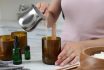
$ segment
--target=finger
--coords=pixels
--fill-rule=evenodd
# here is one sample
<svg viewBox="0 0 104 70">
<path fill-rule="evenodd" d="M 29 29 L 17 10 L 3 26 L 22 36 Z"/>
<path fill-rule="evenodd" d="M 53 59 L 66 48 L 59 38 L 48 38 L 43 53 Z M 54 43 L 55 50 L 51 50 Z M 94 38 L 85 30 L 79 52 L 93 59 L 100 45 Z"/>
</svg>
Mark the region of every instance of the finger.
<svg viewBox="0 0 104 70">
<path fill-rule="evenodd" d="M 49 4 L 45 4 L 44 8 L 44 12 L 43 13 L 47 12 L 46 13 L 50 12 L 48 10 L 48 8 Z M 50 14 L 48 14 L 48 15 L 49 15 Z"/>
<path fill-rule="evenodd" d="M 44 16 L 47 18 L 48 18 L 49 15 L 48 9 L 45 10 L 45 13 L 43 12 Z M 47 22 L 48 23 L 48 21 Z M 47 19 L 48 20 L 48 19 Z"/>
<path fill-rule="evenodd" d="M 55 63 L 55 65 L 59 65 L 62 61 L 62 56 L 63 58 L 66 53 L 64 49 L 58 56 L 58 59 Z"/>
<path fill-rule="evenodd" d="M 71 56 L 67 54 L 66 53 L 63 57 L 58 59 L 55 63 L 55 65 L 60 65 L 64 60 L 68 58 L 68 56 Z"/>
<path fill-rule="evenodd" d="M 74 51 L 72 48 L 68 48 L 70 47 L 65 44 L 66 45 L 65 48 L 64 47 L 62 51 L 66 52 L 61 56 L 61 53 L 59 56 L 63 57 L 60 59 L 63 61 L 64 60 L 71 55 Z M 67 50 L 64 50 L 65 49 Z"/>
<path fill-rule="evenodd" d="M 64 55 L 61 59 L 61 61 L 63 61 L 69 57 L 70 55 L 71 57 L 71 53 L 72 55 L 74 51 L 70 49 L 67 53 L 67 54 Z"/>
<path fill-rule="evenodd" d="M 62 59 L 65 55 L 67 52 L 66 51 L 68 50 L 65 49 L 63 50 L 62 51 L 58 56 L 58 59 Z"/>
<path fill-rule="evenodd" d="M 62 59 L 58 59 L 55 63 L 55 65 L 60 65 L 64 60 L 68 58 L 69 57 L 63 57 Z"/>
<path fill-rule="evenodd" d="M 74 52 L 72 55 L 63 61 L 60 65 L 63 66 L 67 64 L 72 61 L 75 56 Z"/>
<path fill-rule="evenodd" d="M 79 56 L 77 56 L 74 58 L 75 59 L 71 61 L 70 64 L 74 64 L 78 62 L 79 62 L 80 58 L 79 60 Z"/>
<path fill-rule="evenodd" d="M 37 3 L 36 6 L 39 10 L 41 6 L 41 3 Z"/>
<path fill-rule="evenodd" d="M 55 62 L 55 65 L 60 65 L 62 61 L 59 59 Z"/>
<path fill-rule="evenodd" d="M 48 6 L 46 3 L 41 3 L 40 11 L 43 13 L 45 13 L 46 10 Z"/>
<path fill-rule="evenodd" d="M 67 53 L 70 49 L 69 50 L 69 45 L 65 44 L 63 49 L 59 55 L 58 54 L 58 59 L 59 59 L 65 56 L 66 53 L 67 55 Z"/>
</svg>

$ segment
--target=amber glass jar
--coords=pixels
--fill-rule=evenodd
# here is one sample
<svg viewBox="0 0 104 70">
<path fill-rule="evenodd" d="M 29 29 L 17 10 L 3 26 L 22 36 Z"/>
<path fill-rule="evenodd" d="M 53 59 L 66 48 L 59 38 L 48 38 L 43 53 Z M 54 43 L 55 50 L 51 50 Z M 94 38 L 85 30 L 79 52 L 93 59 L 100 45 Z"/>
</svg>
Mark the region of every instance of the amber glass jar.
<svg viewBox="0 0 104 70">
<path fill-rule="evenodd" d="M 42 57 L 43 63 L 51 65 L 54 65 L 56 60 L 57 60 L 57 57 L 61 51 L 61 38 L 59 37 L 56 38 L 56 40 L 52 40 L 51 37 L 43 37 L 42 40 Z"/>
<path fill-rule="evenodd" d="M 12 35 L 1 35 L 0 38 L 0 60 L 2 60 L 7 61 L 12 60 L 12 55 L 13 43 L 14 39 L 10 36 Z"/>
<path fill-rule="evenodd" d="M 24 52 L 24 50 L 27 45 L 27 32 L 23 31 L 15 31 L 17 32 L 12 32 L 11 34 L 13 38 L 16 36 L 18 37 L 19 41 L 19 47 L 21 50 L 22 55 Z"/>
</svg>

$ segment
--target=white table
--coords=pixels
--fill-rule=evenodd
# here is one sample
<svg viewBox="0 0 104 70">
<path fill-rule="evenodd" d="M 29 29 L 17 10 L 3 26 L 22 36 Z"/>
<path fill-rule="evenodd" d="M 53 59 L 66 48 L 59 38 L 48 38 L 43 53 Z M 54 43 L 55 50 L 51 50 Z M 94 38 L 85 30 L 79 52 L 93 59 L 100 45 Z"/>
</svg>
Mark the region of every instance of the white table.
<svg viewBox="0 0 104 70">
<path fill-rule="evenodd" d="M 55 66 L 53 65 L 47 65 L 43 63 L 42 62 L 40 59 L 36 60 L 32 61 L 34 60 L 23 62 L 24 63 L 18 66 L 24 66 L 24 68 L 32 70 L 55 70 Z"/>
</svg>

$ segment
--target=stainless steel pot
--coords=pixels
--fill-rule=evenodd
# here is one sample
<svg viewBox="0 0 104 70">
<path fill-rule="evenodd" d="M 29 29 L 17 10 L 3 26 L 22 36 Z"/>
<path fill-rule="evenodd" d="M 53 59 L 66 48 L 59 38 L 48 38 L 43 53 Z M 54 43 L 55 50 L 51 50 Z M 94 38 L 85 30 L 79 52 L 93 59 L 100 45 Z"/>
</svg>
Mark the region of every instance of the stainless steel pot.
<svg viewBox="0 0 104 70">
<path fill-rule="evenodd" d="M 36 29 L 36 27 L 40 22 L 41 20 L 45 19 L 45 18 L 41 12 L 39 11 L 35 5 L 32 5 L 30 8 L 20 15 L 19 22 L 19 23 L 24 30 L 28 32 L 33 30 L 35 27 Z"/>
</svg>

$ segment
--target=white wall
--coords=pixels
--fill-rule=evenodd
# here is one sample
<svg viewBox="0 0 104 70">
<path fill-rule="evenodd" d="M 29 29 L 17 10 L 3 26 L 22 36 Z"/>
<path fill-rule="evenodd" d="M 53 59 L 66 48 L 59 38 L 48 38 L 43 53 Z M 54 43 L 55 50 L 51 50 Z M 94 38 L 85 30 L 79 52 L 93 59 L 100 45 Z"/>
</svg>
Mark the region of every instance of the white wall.
<svg viewBox="0 0 104 70">
<path fill-rule="evenodd" d="M 0 11 L 0 21 L 1 19 L 1 15 L 2 17 L 1 12 L 1 8 Z"/>
<path fill-rule="evenodd" d="M 17 12 L 20 4 L 24 4 L 29 5 L 34 3 L 34 4 L 38 2 L 46 1 L 49 2 L 51 0 L 0 0 L 0 20 L 4 21 L 8 20 L 6 21 L 13 21 L 17 20 Z M 1 16 L 1 14 L 2 14 L 2 15 Z"/>
</svg>

